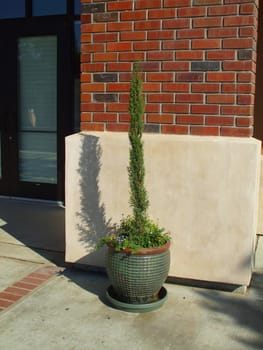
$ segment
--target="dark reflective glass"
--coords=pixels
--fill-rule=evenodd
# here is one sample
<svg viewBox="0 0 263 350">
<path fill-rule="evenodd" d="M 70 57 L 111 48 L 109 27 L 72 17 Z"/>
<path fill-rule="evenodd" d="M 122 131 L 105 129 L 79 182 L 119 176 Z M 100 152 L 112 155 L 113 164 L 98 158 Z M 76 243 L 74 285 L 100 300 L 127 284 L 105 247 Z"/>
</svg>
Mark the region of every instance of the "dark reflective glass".
<svg viewBox="0 0 263 350">
<path fill-rule="evenodd" d="M 2 0 L 0 2 L 0 17 L 1 19 L 8 18 L 15 18 L 24 17 L 25 15 L 25 1 L 23 0 L 14 0 L 10 1 Z"/>
<path fill-rule="evenodd" d="M 67 13 L 67 0 L 44 0 L 46 1 L 40 0 L 33 0 L 32 7 L 33 12 L 33 16 L 57 15 L 62 15 Z"/>
<path fill-rule="evenodd" d="M 80 21 L 75 21 L 74 24 L 75 40 L 75 47 L 79 54 L 80 50 Z"/>
<path fill-rule="evenodd" d="M 74 22 L 75 42 L 75 50 L 74 55 L 75 59 L 74 72 L 74 128 L 75 132 L 78 132 L 80 128 L 80 21 L 76 21 Z"/>
<path fill-rule="evenodd" d="M 75 0 L 74 3 L 74 12 L 76 15 L 80 15 L 80 6 L 81 8 L 80 0 Z"/>
<path fill-rule="evenodd" d="M 1 158 L 2 158 L 1 143 L 1 132 L 0 135 L 0 180 L 2 176 L 2 162 Z"/>
</svg>

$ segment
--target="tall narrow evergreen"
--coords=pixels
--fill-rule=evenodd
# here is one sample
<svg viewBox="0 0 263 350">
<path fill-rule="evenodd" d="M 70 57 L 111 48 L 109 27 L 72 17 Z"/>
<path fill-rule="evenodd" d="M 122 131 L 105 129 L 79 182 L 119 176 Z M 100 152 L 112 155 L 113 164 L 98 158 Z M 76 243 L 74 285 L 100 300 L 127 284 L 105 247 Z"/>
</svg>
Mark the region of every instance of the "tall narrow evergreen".
<svg viewBox="0 0 263 350">
<path fill-rule="evenodd" d="M 147 193 L 144 182 L 145 178 L 144 155 L 142 136 L 144 123 L 143 122 L 143 116 L 145 107 L 145 103 L 142 92 L 142 86 L 141 67 L 139 63 L 134 63 L 130 88 L 129 112 L 131 117 L 129 134 L 130 148 L 130 154 L 128 171 L 130 187 L 130 204 L 132 208 L 138 232 L 142 232 L 147 219 L 147 212 L 149 204 Z"/>
<path fill-rule="evenodd" d="M 148 215 L 149 201 L 145 185 L 144 145 L 142 139 L 144 125 L 143 116 L 144 118 L 145 103 L 142 90 L 143 84 L 141 66 L 138 62 L 133 65 L 132 77 L 130 87 L 129 111 L 130 115 L 130 129 L 128 134 L 130 143 L 128 173 L 130 189 L 130 206 L 134 215 L 129 215 L 121 220 L 120 224 L 112 234 L 101 238 L 97 247 L 101 247 L 105 244 L 114 247 L 115 251 L 120 251 L 129 250 L 131 254 L 135 254 L 140 250 L 146 248 L 156 248 L 165 245 L 171 238 L 164 229 L 160 227 L 151 220 Z"/>
</svg>

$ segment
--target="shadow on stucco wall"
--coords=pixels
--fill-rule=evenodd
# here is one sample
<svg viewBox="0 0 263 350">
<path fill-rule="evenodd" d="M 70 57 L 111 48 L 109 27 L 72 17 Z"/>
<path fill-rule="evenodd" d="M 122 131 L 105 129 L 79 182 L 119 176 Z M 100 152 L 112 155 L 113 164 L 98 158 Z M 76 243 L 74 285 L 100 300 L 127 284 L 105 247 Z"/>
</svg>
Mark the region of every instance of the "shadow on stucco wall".
<svg viewBox="0 0 263 350">
<path fill-rule="evenodd" d="M 100 238 L 111 233 L 115 226 L 112 224 L 111 219 L 107 220 L 106 218 L 104 205 L 101 201 L 101 195 L 99 187 L 99 177 L 101 166 L 101 156 L 102 152 L 98 137 L 92 135 L 86 136 L 82 138 L 81 152 L 78 171 L 80 175 L 80 189 L 81 193 L 80 202 L 80 209 L 77 213 L 78 220 L 77 229 L 79 233 L 79 240 L 84 247 L 91 253 L 96 250 L 96 246 Z"/>
</svg>

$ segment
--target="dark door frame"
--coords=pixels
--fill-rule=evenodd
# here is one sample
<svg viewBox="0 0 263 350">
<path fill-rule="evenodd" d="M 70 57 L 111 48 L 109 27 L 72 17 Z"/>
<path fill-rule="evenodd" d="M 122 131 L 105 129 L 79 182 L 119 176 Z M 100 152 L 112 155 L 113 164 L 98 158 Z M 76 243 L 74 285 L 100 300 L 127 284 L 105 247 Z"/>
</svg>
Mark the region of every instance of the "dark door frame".
<svg viewBox="0 0 263 350">
<path fill-rule="evenodd" d="M 4 20 L 0 22 L 0 33 L 3 33 L 0 43 L 0 50 L 2 63 L 0 89 L 0 96 L 1 100 L 0 107 L 0 122 L 2 145 L 2 178 L 0 181 L 0 194 L 6 195 L 64 201 L 64 166 L 65 162 L 64 139 L 66 135 L 72 133 L 74 125 L 73 119 L 74 111 L 74 43 L 74 31 L 73 27 L 74 23 L 64 16 L 51 16 L 26 19 Z M 41 36 L 44 35 L 57 35 L 58 42 L 57 71 L 57 94 L 57 149 L 58 159 L 57 163 L 58 175 L 58 185 L 26 182 L 19 181 L 18 174 L 17 115 L 18 111 L 17 104 L 17 78 L 18 74 L 17 67 L 17 39 L 21 37 Z"/>
</svg>

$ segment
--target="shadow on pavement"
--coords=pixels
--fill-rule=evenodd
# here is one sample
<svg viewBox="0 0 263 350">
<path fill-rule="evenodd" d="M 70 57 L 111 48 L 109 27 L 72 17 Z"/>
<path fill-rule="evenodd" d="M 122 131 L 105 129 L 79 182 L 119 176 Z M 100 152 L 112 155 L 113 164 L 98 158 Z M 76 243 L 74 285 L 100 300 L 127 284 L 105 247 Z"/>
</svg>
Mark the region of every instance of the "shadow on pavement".
<svg viewBox="0 0 263 350">
<path fill-rule="evenodd" d="M 28 247 L 40 255 L 54 263 L 60 265 L 64 263 L 65 239 L 65 209 L 55 203 L 47 203 L 40 201 L 6 198 L 0 198 L 0 243 Z"/>
<path fill-rule="evenodd" d="M 204 290 L 197 293 L 202 296 L 203 299 L 202 306 L 217 314 L 220 321 L 220 314 L 225 317 L 226 316 L 237 326 L 241 329 L 243 329 L 243 336 L 237 335 L 235 336 L 235 340 L 244 346 L 245 343 L 249 349 L 263 350 L 263 274 L 259 273 L 254 273 L 251 285 L 246 294 L 244 295 L 215 292 L 211 294 L 207 294 Z M 253 338 L 247 336 L 247 332 L 254 334 Z"/>
<path fill-rule="evenodd" d="M 102 303 L 110 307 L 112 306 L 108 301 L 106 297 L 106 291 L 110 284 L 110 283 L 105 272 L 99 271 L 92 271 L 82 270 L 73 266 L 65 269 L 61 274 L 68 279 L 70 283 L 75 283 L 79 287 L 97 296 Z"/>
</svg>

